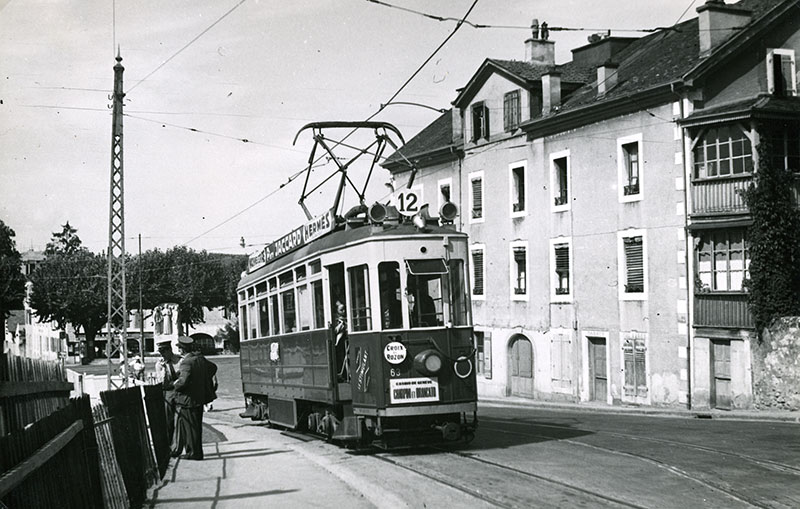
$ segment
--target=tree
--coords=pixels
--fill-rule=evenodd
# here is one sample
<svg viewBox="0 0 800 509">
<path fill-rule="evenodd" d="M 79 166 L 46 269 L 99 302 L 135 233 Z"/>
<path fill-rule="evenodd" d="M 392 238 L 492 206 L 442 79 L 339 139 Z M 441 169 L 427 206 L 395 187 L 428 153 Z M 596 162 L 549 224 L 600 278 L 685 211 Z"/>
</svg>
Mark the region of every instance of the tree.
<svg viewBox="0 0 800 509">
<path fill-rule="evenodd" d="M 69 254 L 61 253 L 49 254 L 30 277 L 33 283 L 31 298 L 31 305 L 40 321 L 54 321 L 60 329 L 71 323 L 76 329 L 82 327 L 85 335 L 86 347 L 86 359 L 91 360 L 94 356 L 94 341 L 97 334 L 107 322 L 108 303 L 107 298 L 107 261 L 105 255 L 95 255 L 84 248 Z"/>
<path fill-rule="evenodd" d="M 60 254 L 70 254 L 87 249 L 82 246 L 82 242 L 77 233 L 77 229 L 73 228 L 68 221 L 62 227 L 62 231 L 53 233 L 50 241 L 47 245 L 45 251 L 45 255 Z"/>
<path fill-rule="evenodd" d="M 185 332 L 189 326 L 202 322 L 204 318 L 204 308 L 227 307 L 236 306 L 236 285 L 246 262 L 246 257 L 234 257 L 226 255 L 208 253 L 204 251 L 198 252 L 184 246 L 178 246 L 163 252 L 157 249 L 145 252 L 140 256 L 134 257 L 128 267 L 127 287 L 129 302 L 137 302 L 141 275 L 142 299 L 143 307 L 151 309 L 162 303 L 173 302 L 180 305 L 181 330 Z"/>
<path fill-rule="evenodd" d="M 800 315 L 800 215 L 792 199 L 792 188 L 794 184 L 793 171 L 772 160 L 773 152 L 769 138 L 764 136 L 758 148 L 759 166 L 753 181 L 745 192 L 744 197 L 753 219 L 753 224 L 748 229 L 748 237 L 750 254 L 749 277 L 745 284 L 748 290 L 748 303 L 759 335 L 776 317 Z"/>
<path fill-rule="evenodd" d="M 0 219 L 0 323 L 8 317 L 11 310 L 22 309 L 25 295 L 25 278 L 21 271 L 21 254 L 17 251 L 14 239 L 16 233 Z"/>
</svg>

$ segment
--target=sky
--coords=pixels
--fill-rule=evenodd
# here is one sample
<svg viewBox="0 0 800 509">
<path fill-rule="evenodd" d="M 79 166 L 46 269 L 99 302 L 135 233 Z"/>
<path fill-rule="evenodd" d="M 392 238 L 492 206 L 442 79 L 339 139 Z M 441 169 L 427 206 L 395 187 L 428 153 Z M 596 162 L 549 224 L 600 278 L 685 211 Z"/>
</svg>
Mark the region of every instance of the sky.
<svg viewBox="0 0 800 509">
<path fill-rule="evenodd" d="M 108 245 L 109 185 L 111 162 L 111 103 L 115 58 L 119 50 L 124 70 L 124 202 L 126 252 L 144 251 L 186 245 L 192 249 L 235 254 L 250 253 L 301 224 L 305 218 L 298 203 L 304 178 L 288 179 L 307 166 L 313 138 L 308 130 L 292 145 L 296 132 L 309 121 L 364 120 L 377 112 L 455 29 L 455 21 L 437 21 L 402 9 L 410 9 L 447 18 L 462 18 L 475 0 L 387 0 L 391 7 L 364 0 L 0 0 L 0 218 L 15 231 L 18 251 L 39 250 L 69 221 L 89 250 L 101 253 Z M 617 36 L 645 36 L 628 30 L 668 26 L 692 17 L 703 0 L 478 0 L 466 20 L 498 28 L 475 28 L 464 24 L 394 100 L 446 109 L 486 58 L 522 60 L 532 18 L 557 26 L 590 30 L 551 32 L 558 64 L 571 60 L 570 50 L 586 44 L 589 34 L 610 29 Z M 394 123 L 407 141 L 438 116 L 436 110 L 398 104 L 389 106 L 373 119 Z M 332 189 L 327 184 L 305 202 L 314 215 L 333 205 Z M 385 198 L 388 172 L 378 166 L 367 196 L 369 202 Z M 314 170 L 314 184 L 335 168 L 330 161 Z M 368 145 L 371 133 L 357 133 L 347 144 Z M 352 168 L 354 178 L 367 172 L 368 163 Z M 354 153 L 340 147 L 336 157 L 350 157 Z M 325 132 L 327 137 L 340 140 L 344 133 Z M 347 205 L 355 205 L 354 193 L 347 194 Z"/>
</svg>

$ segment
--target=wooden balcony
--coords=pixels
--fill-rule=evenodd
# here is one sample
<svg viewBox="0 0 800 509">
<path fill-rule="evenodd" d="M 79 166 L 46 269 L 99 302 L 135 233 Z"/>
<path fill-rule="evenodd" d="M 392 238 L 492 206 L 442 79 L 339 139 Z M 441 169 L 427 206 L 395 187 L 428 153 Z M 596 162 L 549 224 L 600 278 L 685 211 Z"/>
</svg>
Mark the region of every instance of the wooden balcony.
<svg viewBox="0 0 800 509">
<path fill-rule="evenodd" d="M 691 185 L 692 193 L 692 215 L 747 213 L 747 209 L 742 194 L 748 187 L 752 179 L 751 175 L 694 181 Z"/>
<path fill-rule="evenodd" d="M 695 295 L 693 325 L 697 327 L 712 327 L 746 329 L 754 329 L 752 317 L 749 311 L 746 292 L 716 292 L 714 293 L 699 293 Z"/>
</svg>

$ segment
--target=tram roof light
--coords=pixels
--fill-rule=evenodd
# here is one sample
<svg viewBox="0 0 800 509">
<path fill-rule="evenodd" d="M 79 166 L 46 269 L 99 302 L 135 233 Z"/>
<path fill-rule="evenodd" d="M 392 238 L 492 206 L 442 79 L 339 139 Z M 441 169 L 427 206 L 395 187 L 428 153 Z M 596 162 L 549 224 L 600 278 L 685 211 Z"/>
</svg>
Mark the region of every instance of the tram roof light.
<svg viewBox="0 0 800 509">
<path fill-rule="evenodd" d="M 439 213 L 440 220 L 442 224 L 452 224 L 454 220 L 458 213 L 458 208 L 456 204 L 447 200 L 440 208 Z"/>
</svg>

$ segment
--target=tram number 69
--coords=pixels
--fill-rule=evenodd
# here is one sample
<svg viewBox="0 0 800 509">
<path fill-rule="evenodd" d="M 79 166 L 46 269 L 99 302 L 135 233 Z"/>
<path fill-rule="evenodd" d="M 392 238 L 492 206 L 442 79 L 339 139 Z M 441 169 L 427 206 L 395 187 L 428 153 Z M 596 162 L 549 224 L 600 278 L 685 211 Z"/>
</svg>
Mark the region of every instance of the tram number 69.
<svg viewBox="0 0 800 509">
<path fill-rule="evenodd" d="M 415 187 L 410 189 L 404 188 L 396 192 L 394 203 L 399 212 L 404 215 L 413 215 L 420 211 L 420 208 L 423 203 L 422 190 L 420 187 Z"/>
</svg>

